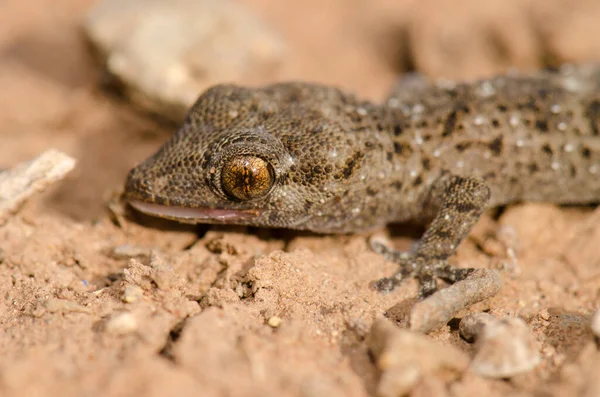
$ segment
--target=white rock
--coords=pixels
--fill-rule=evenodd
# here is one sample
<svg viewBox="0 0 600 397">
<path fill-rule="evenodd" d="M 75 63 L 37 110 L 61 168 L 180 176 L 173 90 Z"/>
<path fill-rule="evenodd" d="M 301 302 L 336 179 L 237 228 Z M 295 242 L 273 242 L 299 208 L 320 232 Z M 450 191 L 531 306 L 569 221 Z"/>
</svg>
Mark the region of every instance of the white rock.
<svg viewBox="0 0 600 397">
<path fill-rule="evenodd" d="M 138 330 L 138 322 L 132 313 L 128 312 L 122 312 L 111 315 L 105 324 L 105 331 L 112 334 L 117 335 L 123 335 L 130 334 Z"/>
</svg>

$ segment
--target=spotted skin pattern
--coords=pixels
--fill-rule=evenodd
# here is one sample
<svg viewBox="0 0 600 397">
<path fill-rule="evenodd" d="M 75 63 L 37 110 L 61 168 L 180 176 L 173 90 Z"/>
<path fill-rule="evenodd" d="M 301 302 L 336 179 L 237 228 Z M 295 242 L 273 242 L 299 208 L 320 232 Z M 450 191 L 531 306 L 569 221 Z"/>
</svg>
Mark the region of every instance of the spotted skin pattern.
<svg viewBox="0 0 600 397">
<path fill-rule="evenodd" d="M 383 105 L 365 101 L 333 87 L 300 82 L 280 83 L 260 88 L 225 85 L 214 86 L 199 97 L 179 131 L 156 153 L 131 171 L 126 181 L 126 198 L 141 211 L 186 222 L 225 223 L 308 230 L 320 233 L 346 233 L 372 230 L 394 222 L 415 221 L 430 225 L 412 252 L 398 252 L 374 241 L 371 248 L 401 265 L 398 273 L 375 284 L 381 290 L 389 291 L 409 275 L 420 280 L 420 298 L 436 291 L 436 277 L 452 282 L 464 279 L 471 270 L 451 267 L 448 262 L 485 209 L 521 201 L 539 201 L 566 204 L 600 203 L 600 66 L 580 65 L 528 74 L 512 74 L 469 83 L 439 82 L 431 85 L 415 74 L 403 78 Z"/>
</svg>

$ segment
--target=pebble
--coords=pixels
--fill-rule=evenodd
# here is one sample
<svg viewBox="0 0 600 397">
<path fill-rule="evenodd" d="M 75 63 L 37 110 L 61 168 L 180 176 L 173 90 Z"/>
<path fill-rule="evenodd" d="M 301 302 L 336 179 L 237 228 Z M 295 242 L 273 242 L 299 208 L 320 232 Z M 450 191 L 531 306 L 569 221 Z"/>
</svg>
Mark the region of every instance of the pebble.
<svg viewBox="0 0 600 397">
<path fill-rule="evenodd" d="M 84 23 L 84 32 L 97 51 L 98 57 L 110 74 L 118 79 L 124 87 L 124 92 L 136 105 L 177 122 L 182 122 L 185 114 L 201 92 L 215 83 L 255 79 L 267 79 L 273 76 L 283 60 L 287 49 L 282 39 L 244 5 L 232 0 L 102 0 L 91 9 Z"/>
<path fill-rule="evenodd" d="M 109 333 L 116 335 L 123 335 L 130 334 L 137 331 L 138 327 L 138 322 L 132 313 L 128 312 L 121 312 L 110 316 L 110 317 L 105 324 L 104 330 Z"/>
<path fill-rule="evenodd" d="M 468 342 L 472 343 L 481 332 L 484 326 L 494 322 L 497 318 L 492 315 L 487 313 L 476 313 L 474 314 L 470 314 L 464 317 L 460 322 L 459 326 L 459 330 L 460 336 Z"/>
<path fill-rule="evenodd" d="M 592 317 L 591 326 L 593 332 L 596 337 L 600 338 L 600 309 L 596 310 L 596 311 Z"/>
<path fill-rule="evenodd" d="M 277 328 L 281 326 L 283 320 L 279 317 L 277 316 L 273 316 L 269 318 L 267 322 L 268 325 L 273 328 Z"/>
<path fill-rule="evenodd" d="M 445 381 L 450 381 L 455 379 L 468 368 L 469 358 L 465 353 L 450 345 L 440 343 L 420 334 L 399 328 L 386 319 L 380 318 L 375 321 L 367 338 L 369 348 L 375 359 L 377 367 L 381 374 L 376 394 L 381 397 L 393 397 L 406 395 L 427 375 L 433 375 Z"/>
<path fill-rule="evenodd" d="M 477 313 L 465 316 L 460 322 L 459 331 L 462 337 L 468 341 L 476 340 L 476 353 L 470 365 L 471 370 L 480 375 L 492 378 L 507 378 L 531 371 L 541 362 L 539 348 L 533 336 L 526 323 L 519 318 L 507 317 L 498 318 L 485 313 Z"/>
<path fill-rule="evenodd" d="M 123 302 L 128 303 L 133 303 L 139 300 L 143 295 L 143 290 L 139 286 L 131 284 L 126 284 L 124 288 L 123 293 L 121 298 Z"/>
<path fill-rule="evenodd" d="M 502 285 L 502 281 L 498 272 L 494 270 L 486 269 L 476 269 L 465 279 L 457 282 L 446 288 L 439 290 L 427 298 L 415 304 L 410 313 L 410 330 L 418 332 L 427 333 L 443 326 L 455 316 L 460 311 L 476 303 L 491 297 L 495 295 L 500 289 Z"/>
</svg>

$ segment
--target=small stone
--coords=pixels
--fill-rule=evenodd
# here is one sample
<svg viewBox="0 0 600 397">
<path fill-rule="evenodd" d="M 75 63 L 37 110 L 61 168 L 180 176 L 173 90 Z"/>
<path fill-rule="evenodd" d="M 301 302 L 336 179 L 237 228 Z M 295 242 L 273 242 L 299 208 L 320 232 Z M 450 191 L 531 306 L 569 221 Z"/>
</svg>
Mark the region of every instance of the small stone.
<svg viewBox="0 0 600 397">
<path fill-rule="evenodd" d="M 386 319 L 380 318 L 375 321 L 367 338 L 368 346 L 375 359 L 377 368 L 382 372 L 377 389 L 377 395 L 381 397 L 393 397 L 407 395 L 420 381 L 425 375 L 433 375 L 445 381 L 450 381 L 457 378 L 469 366 L 469 358 L 465 353 L 452 346 L 437 342 L 417 333 L 398 328 Z"/>
<path fill-rule="evenodd" d="M 539 349 L 535 340 L 526 323 L 522 319 L 509 317 L 499 318 L 483 313 L 479 313 L 466 316 L 461 321 L 459 328 L 461 335 L 468 340 L 475 339 L 477 352 L 470 365 L 471 369 L 477 374 L 492 378 L 505 378 L 528 372 L 535 368 L 541 361 Z"/>
<path fill-rule="evenodd" d="M 269 326 L 273 328 L 277 328 L 281 325 L 283 320 L 279 317 L 277 316 L 273 316 L 269 318 L 267 323 Z"/>
<path fill-rule="evenodd" d="M 600 309 L 598 309 L 594 314 L 592 318 L 591 325 L 592 330 L 595 336 L 599 338 L 600 338 Z"/>
<path fill-rule="evenodd" d="M 132 303 L 138 301 L 143 295 L 143 290 L 139 286 L 131 284 L 126 284 L 124 288 L 123 293 L 121 299 L 126 303 Z"/>
<path fill-rule="evenodd" d="M 138 322 L 134 316 L 129 312 L 123 312 L 112 315 L 105 324 L 105 331 L 112 334 L 117 335 L 124 335 L 132 333 L 137 331 L 138 327 Z"/>
<path fill-rule="evenodd" d="M 548 310 L 549 309 L 542 309 L 538 314 L 539 318 L 545 321 L 549 321 L 550 319 L 550 314 Z"/>
<path fill-rule="evenodd" d="M 459 328 L 459 332 L 460 336 L 468 342 L 474 342 L 479 334 L 481 333 L 483 327 L 497 319 L 493 315 L 486 313 L 476 313 L 474 314 L 470 314 L 466 316 L 460 321 Z"/>
</svg>

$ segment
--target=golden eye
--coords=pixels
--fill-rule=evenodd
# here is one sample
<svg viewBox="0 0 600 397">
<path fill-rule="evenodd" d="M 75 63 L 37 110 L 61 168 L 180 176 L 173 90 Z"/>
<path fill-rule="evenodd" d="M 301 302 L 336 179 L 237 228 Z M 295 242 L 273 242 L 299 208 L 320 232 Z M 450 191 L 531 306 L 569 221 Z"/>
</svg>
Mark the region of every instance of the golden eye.
<svg viewBox="0 0 600 397">
<path fill-rule="evenodd" d="M 265 196 L 272 188 L 274 181 L 274 173 L 270 164 L 266 161 L 258 157 L 252 156 L 238 156 L 228 161 L 224 166 L 221 173 L 221 182 L 224 192 L 234 198 L 245 201 Z"/>
</svg>

